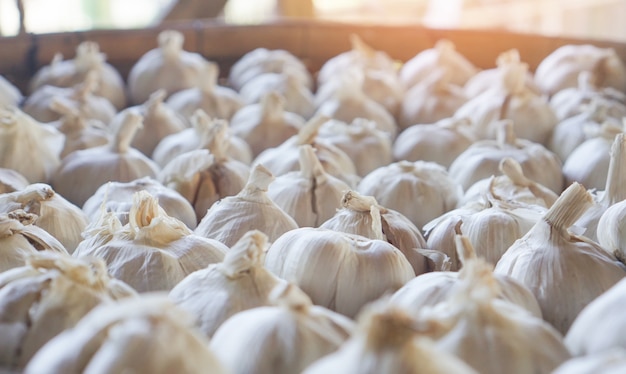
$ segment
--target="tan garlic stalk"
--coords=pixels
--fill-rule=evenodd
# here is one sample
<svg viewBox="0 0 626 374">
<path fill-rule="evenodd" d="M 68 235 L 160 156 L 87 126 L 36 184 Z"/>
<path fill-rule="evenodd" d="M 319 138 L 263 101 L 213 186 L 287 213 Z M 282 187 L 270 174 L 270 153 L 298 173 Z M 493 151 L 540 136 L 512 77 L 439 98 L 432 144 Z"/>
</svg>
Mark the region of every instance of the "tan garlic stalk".
<svg viewBox="0 0 626 374">
<path fill-rule="evenodd" d="M 279 176 L 268 186 L 267 196 L 295 220 L 299 227 L 317 227 L 333 216 L 340 207 L 343 193 L 351 188 L 345 182 L 327 173 L 318 159 L 313 148 L 307 144 L 299 146 L 300 171 L 292 172 Z"/>
<path fill-rule="evenodd" d="M 405 129 L 398 135 L 393 144 L 393 156 L 396 161 L 400 161 L 404 160 L 413 162 L 421 160 L 426 161 L 435 162 L 447 168 L 463 152 L 476 140 L 471 128 L 471 124 L 469 119 L 448 118 L 431 124 L 419 124 L 413 125 Z"/>
<path fill-rule="evenodd" d="M 531 290 L 541 306 L 543 318 L 557 328 L 564 335 L 580 311 L 595 298 L 626 276 L 626 267 L 604 248 L 586 238 L 572 234 L 568 230 L 591 205 L 593 199 L 581 184 L 574 183 L 562 193 L 560 197 L 537 224 L 523 237 L 514 243 L 505 253 L 496 265 L 495 272 L 508 275 L 519 281 Z"/>
<path fill-rule="evenodd" d="M 82 317 L 98 305 L 105 303 L 110 304 L 123 298 L 136 296 L 135 292 L 127 285 L 107 275 L 105 263 L 97 259 L 76 259 L 64 254 L 41 252 L 29 256 L 23 265 L 0 274 L 0 318 L 4 321 L 0 326 L 0 334 L 3 348 L 0 352 L 0 368 L 12 370 L 23 369 L 35 353 L 45 344 L 64 330 L 74 327 Z"/>
<path fill-rule="evenodd" d="M 549 188 L 556 193 L 561 193 L 563 186 L 563 178 L 561 172 L 561 162 L 557 156 L 540 144 L 524 139 L 518 138 L 514 130 L 514 125 L 511 119 L 499 122 L 498 136 L 496 140 L 483 140 L 474 143 L 456 158 L 449 168 L 449 175 L 466 190 L 473 184 L 482 179 L 491 177 L 493 175 L 499 175 L 499 165 L 502 159 L 509 157 L 519 162 L 526 177 Z"/>
<path fill-rule="evenodd" d="M 144 190 L 135 194 L 129 216 L 129 223 L 120 228 L 117 232 L 106 234 L 109 240 L 102 245 L 89 247 L 81 244 L 74 253 L 75 257 L 94 256 L 106 261 L 109 272 L 118 279 L 123 280 L 139 292 L 160 291 L 169 291 L 179 282 L 192 272 L 202 269 L 210 264 L 222 261 L 227 249 L 223 244 L 194 234 L 183 222 L 167 215 L 156 199 Z M 117 226 L 108 225 L 105 217 L 104 228 Z M 98 243 L 98 240 L 90 240 L 90 244 Z"/>
<path fill-rule="evenodd" d="M 573 358 L 565 362 L 556 369 L 552 374 L 588 374 L 592 373 L 615 374 L 620 374 L 626 370 L 626 349 L 622 348 L 614 348 L 605 352 L 596 354 Z"/>
<path fill-rule="evenodd" d="M 196 321 L 197 328 L 205 335 L 210 338 L 225 320 L 242 311 L 258 307 L 270 305 L 270 294 L 273 289 L 285 281 L 276 277 L 263 266 L 264 252 L 268 247 L 267 236 L 258 230 L 252 230 L 243 235 L 232 248 L 227 251 L 223 261 L 219 263 L 210 265 L 189 275 L 174 287 L 169 294 L 169 298 L 182 309 L 190 313 Z"/>
<path fill-rule="evenodd" d="M 412 266 L 400 250 L 385 241 L 326 229 L 301 228 L 287 232 L 276 239 L 267 252 L 265 262 L 266 267 L 275 274 L 280 277 L 294 283 L 310 296 L 314 304 L 323 306 L 350 317 L 354 317 L 365 304 L 377 299 L 387 292 L 396 290 L 415 276 Z M 375 274 L 376 281 L 366 281 Z"/>
<path fill-rule="evenodd" d="M 242 107 L 232 118 L 230 122 L 232 132 L 235 136 L 239 137 L 249 144 L 254 158 L 266 149 L 278 146 L 291 137 L 297 134 L 300 129 L 305 125 L 305 119 L 299 115 L 286 110 L 285 103 L 285 98 L 275 91 L 271 91 L 262 96 L 259 104 L 253 104 Z"/>
<path fill-rule="evenodd" d="M 255 229 L 267 234 L 270 243 L 286 232 L 298 228 L 297 222 L 268 197 L 267 192 L 269 184 L 274 180 L 273 176 L 263 165 L 257 165 L 252 171 L 245 187 L 236 195 L 223 198 L 208 210 L 195 230 L 196 235 L 217 240 L 228 246 L 233 246 L 247 231 Z"/>
<path fill-rule="evenodd" d="M 64 144 L 65 136 L 53 127 L 39 123 L 16 107 L 0 108 L 0 167 L 10 169 L 21 174 L 31 183 L 43 182 L 48 183 L 60 165 L 60 157 Z"/>
<path fill-rule="evenodd" d="M 270 296 L 270 306 L 262 306 L 237 313 L 224 322 L 215 333 L 211 340 L 210 347 L 220 361 L 233 373 L 256 373 L 265 374 L 276 373 L 295 374 L 299 373 L 314 361 L 335 351 L 346 341 L 354 329 L 353 322 L 346 317 L 322 307 L 312 305 L 310 298 L 295 286 L 287 284 L 278 284 Z"/>
<path fill-rule="evenodd" d="M 159 171 L 159 166 L 139 151 L 130 146 L 131 142 L 137 131 L 142 125 L 142 117 L 134 113 L 129 112 L 114 133 L 110 142 L 106 145 L 73 152 L 64 158 L 59 168 L 52 179 L 51 183 L 54 189 L 64 197 L 78 206 L 82 206 L 102 185 L 110 181 L 127 182 L 146 176 L 155 177 Z"/>
<path fill-rule="evenodd" d="M 30 184 L 24 176 L 18 172 L 12 169 L 4 168 L 0 168 L 0 193 L 8 193 L 17 191 L 26 188 Z"/>
<path fill-rule="evenodd" d="M 118 373 L 126 371 L 137 373 L 167 374 L 172 372 L 187 373 L 209 372 L 219 374 L 228 373 L 212 352 L 207 347 L 209 342 L 189 325 L 190 320 L 186 314 L 177 308 L 165 297 L 158 295 L 152 295 L 126 299 L 117 303 L 103 304 L 95 308 L 77 324 L 51 340 L 33 357 L 24 370 L 24 374 L 48 373 L 53 374 L 75 374 L 91 372 L 106 373 Z"/>
<path fill-rule="evenodd" d="M 11 83 L 11 82 L 1 75 L 0 76 L 0 107 L 11 106 L 19 106 L 23 100 L 23 96 L 19 89 Z"/>
</svg>

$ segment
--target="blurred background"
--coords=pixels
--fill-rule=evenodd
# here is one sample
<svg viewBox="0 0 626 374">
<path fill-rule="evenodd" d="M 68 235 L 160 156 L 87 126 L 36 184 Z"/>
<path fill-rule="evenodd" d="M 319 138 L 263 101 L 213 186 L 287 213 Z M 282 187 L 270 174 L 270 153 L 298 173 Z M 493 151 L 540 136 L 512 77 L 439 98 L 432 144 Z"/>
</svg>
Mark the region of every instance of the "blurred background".
<svg viewBox="0 0 626 374">
<path fill-rule="evenodd" d="M 225 1 L 201 0 L 0 0 L 0 36 L 14 36 L 20 31 L 20 15 L 18 4 L 24 9 L 23 23 L 25 31 L 35 33 L 45 33 L 109 28 L 128 29 L 152 26 L 165 20 L 215 17 L 229 24 L 252 24 L 268 22 L 279 17 L 304 17 L 352 22 L 418 24 L 433 28 L 456 28 L 504 29 L 510 31 L 548 35 L 626 41 L 626 0 L 231 0 Z"/>
</svg>

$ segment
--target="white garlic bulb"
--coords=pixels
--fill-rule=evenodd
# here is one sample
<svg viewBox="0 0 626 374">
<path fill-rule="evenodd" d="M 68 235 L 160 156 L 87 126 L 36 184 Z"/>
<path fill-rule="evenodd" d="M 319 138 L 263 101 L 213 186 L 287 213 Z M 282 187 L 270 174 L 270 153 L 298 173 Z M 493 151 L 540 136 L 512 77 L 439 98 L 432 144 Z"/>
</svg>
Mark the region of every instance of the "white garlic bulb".
<svg viewBox="0 0 626 374">
<path fill-rule="evenodd" d="M 0 167 L 14 170 L 22 175 L 31 183 L 43 182 L 48 183 L 61 164 L 60 157 L 64 144 L 64 135 L 52 127 L 40 123 L 14 106 L 0 109 Z M 31 157 L 23 157 L 28 154 Z"/>
<path fill-rule="evenodd" d="M 24 265 L 4 272 L 0 275 L 0 318 L 4 321 L 0 326 L 0 334 L 3 348 L 0 353 L 0 366 L 4 369 L 22 370 L 32 357 L 43 345 L 63 331 L 76 325 L 82 317 L 99 304 L 112 303 L 117 300 L 137 295 L 130 287 L 108 275 L 103 261 L 94 258 L 88 260 L 76 259 L 64 254 L 42 252 L 28 256 Z"/>
<path fill-rule="evenodd" d="M 96 42 L 90 41 L 84 41 L 77 45 L 75 58 L 67 60 L 63 60 L 63 55 L 56 54 L 50 64 L 39 69 L 30 82 L 30 91 L 35 92 L 38 88 L 48 85 L 59 87 L 70 87 L 80 83 L 85 80 L 87 75 L 95 73 L 97 80 L 97 87 L 94 92 L 97 95 L 107 99 L 119 110 L 123 109 L 127 103 L 124 80 L 119 72 L 110 64 L 106 62 L 106 55 L 100 51 L 100 47 Z"/>
<path fill-rule="evenodd" d="M 562 193 L 560 197 L 537 224 L 523 237 L 514 243 L 504 254 L 496 265 L 495 272 L 508 275 L 519 281 L 532 291 L 541 307 L 543 318 L 557 328 L 564 335 L 580 311 L 594 299 L 626 276 L 626 267 L 597 243 L 571 233 L 567 231 L 588 208 L 593 199 L 581 184 L 574 183 Z"/>
<path fill-rule="evenodd" d="M 194 229 L 197 223 L 193 206 L 178 192 L 170 188 L 166 187 L 153 178 L 149 177 L 142 177 L 129 182 L 108 182 L 99 187 L 96 191 L 85 203 L 81 208 L 93 223 L 104 212 L 113 212 L 123 226 L 128 223 L 128 216 L 132 205 L 134 192 L 145 191 L 156 198 L 161 206 L 169 216 L 177 218 L 187 225 L 189 228 Z"/>
<path fill-rule="evenodd" d="M 234 196 L 225 197 L 210 207 L 194 231 L 198 235 L 217 240 L 228 246 L 232 246 L 247 232 L 254 229 L 258 230 L 266 234 L 270 243 L 286 232 L 298 228 L 297 222 L 268 197 L 267 193 L 268 187 L 274 178 L 270 171 L 260 164 L 252 169 L 247 183 L 240 193 Z"/>
<path fill-rule="evenodd" d="M 64 158 L 60 166 L 52 179 L 51 184 L 54 189 L 64 197 L 78 206 L 82 206 L 97 190 L 101 186 L 110 181 L 128 182 L 145 176 L 156 177 L 160 169 L 158 165 L 139 151 L 130 146 L 131 142 L 137 131 L 142 125 L 142 116 L 128 111 L 126 117 L 114 131 L 113 137 L 109 143 L 102 146 L 75 151 Z"/>
<path fill-rule="evenodd" d="M 23 100 L 23 96 L 19 89 L 4 77 L 0 74 L 0 107 L 9 106 L 19 106 Z"/>
<path fill-rule="evenodd" d="M 30 184 L 24 176 L 18 172 L 12 169 L 4 168 L 0 168 L 0 193 L 8 193 L 17 191 L 22 189 L 26 187 Z"/>
<path fill-rule="evenodd" d="M 106 261 L 108 269 L 112 276 L 124 281 L 139 292 L 160 291 L 169 291 L 179 282 L 192 272 L 202 269 L 210 264 L 221 262 L 228 248 L 219 242 L 195 235 L 184 223 L 168 215 L 158 204 L 157 200 L 147 192 L 139 191 L 133 197 L 133 203 L 129 215 L 129 223 L 110 235 L 107 242 L 98 246 L 88 246 L 82 243 L 73 254 L 77 257 L 92 256 L 100 258 Z M 105 219 L 103 228 L 111 227 Z"/>
<path fill-rule="evenodd" d="M 270 305 L 270 294 L 273 289 L 284 281 L 278 278 L 263 266 L 264 252 L 267 248 L 267 236 L 256 229 L 248 232 L 231 248 L 227 251 L 223 261 L 192 273 L 175 286 L 169 293 L 169 298 L 178 306 L 192 315 L 196 322 L 197 329 L 210 338 L 222 323 L 236 313 L 253 308 Z"/>
<path fill-rule="evenodd" d="M 278 285 L 270 296 L 273 306 L 262 306 L 237 313 L 222 324 L 211 339 L 210 347 L 220 361 L 233 373 L 258 373 L 262 374 L 279 373 L 301 373 L 303 369 L 316 360 L 338 349 L 350 335 L 354 328 L 353 323 L 350 319 L 319 306 L 312 305 L 310 298 L 294 285 Z"/>
<path fill-rule="evenodd" d="M 354 317 L 365 304 L 378 298 L 387 292 L 396 290 L 415 276 L 411 265 L 402 252 L 388 242 L 326 229 L 300 228 L 285 233 L 273 242 L 266 254 L 265 264 L 268 269 L 278 276 L 299 286 L 312 300 L 314 304 L 323 306 L 350 317 Z"/>
<path fill-rule="evenodd" d="M 432 124 L 419 124 L 413 125 L 405 129 L 398 135 L 393 144 L 393 156 L 396 161 L 400 161 L 404 160 L 413 162 L 418 160 L 435 162 L 445 167 L 449 167 L 455 159 L 471 145 L 475 141 L 475 137 L 471 130 L 471 122 L 467 119 L 447 118 Z"/>
<path fill-rule="evenodd" d="M 193 373 L 208 372 L 218 374 L 228 373 L 212 352 L 207 347 L 209 343 L 205 338 L 191 328 L 188 323 L 189 317 L 163 296 L 152 295 L 126 299 L 117 303 L 103 304 L 95 308 L 74 327 L 64 332 L 48 342 L 33 358 L 25 368 L 24 374 L 35 374 L 44 372 L 52 374 L 77 374 L 90 372 L 107 373 L 118 373 L 123 372 L 165 374 L 174 371 L 178 373 Z"/>
<path fill-rule="evenodd" d="M 163 89 L 170 95 L 181 90 L 197 86 L 204 68 L 208 61 L 200 54 L 183 50 L 184 36 L 181 32 L 174 30 L 163 30 L 157 37 L 158 47 L 147 52 L 135 62 L 129 73 L 127 82 L 130 101 L 136 105 L 146 102 L 153 92 Z"/>
<path fill-rule="evenodd" d="M 561 162 L 557 156 L 538 143 L 518 138 L 515 133 L 512 121 L 506 120 L 499 123 L 498 136 L 496 140 L 483 140 L 474 143 L 456 158 L 449 168 L 449 175 L 466 190 L 479 180 L 495 175 L 499 175 L 499 165 L 502 159 L 509 157 L 517 161 L 522 167 L 524 175 L 528 178 L 549 188 L 556 193 L 561 193 L 563 186 L 563 178 L 561 172 Z"/>
<path fill-rule="evenodd" d="M 462 195 L 462 187 L 450 177 L 444 167 L 433 162 L 419 161 L 413 162 L 401 161 L 374 170 L 362 179 L 358 186 L 357 191 L 363 195 L 372 196 L 384 207 L 395 210 L 410 219 L 413 224 L 420 228 L 433 219 L 456 207 L 457 202 Z"/>
<path fill-rule="evenodd" d="M 333 216 L 340 207 L 343 193 L 351 188 L 345 182 L 327 173 L 319 161 L 312 146 L 304 144 L 299 147 L 300 171 L 290 172 L 279 176 L 269 185 L 267 195 L 273 201 L 295 220 L 299 227 L 317 227 Z"/>
<path fill-rule="evenodd" d="M 285 99 L 278 93 L 274 91 L 270 91 L 262 97 L 259 104 L 253 104 L 242 107 L 231 119 L 230 124 L 232 132 L 235 136 L 239 137 L 248 143 L 252 151 L 253 157 L 257 156 L 265 149 L 278 146 L 291 137 L 297 134 L 300 129 L 305 125 L 305 119 L 299 115 L 286 110 L 285 103 Z"/>
<path fill-rule="evenodd" d="M 10 193 L 0 194 L 0 213 L 9 213 L 12 211 L 20 209 L 38 216 L 33 224 L 45 230 L 61 242 L 70 254 L 82 240 L 81 234 L 88 224 L 88 218 L 82 210 L 59 195 L 48 185 L 44 184 L 33 184 L 26 187 L 22 190 Z"/>
<path fill-rule="evenodd" d="M 552 374 L 618 374 L 623 373 L 626 369 L 626 349 L 622 348 L 615 348 L 606 352 L 597 354 L 573 358 L 565 362 L 556 369 Z"/>
</svg>

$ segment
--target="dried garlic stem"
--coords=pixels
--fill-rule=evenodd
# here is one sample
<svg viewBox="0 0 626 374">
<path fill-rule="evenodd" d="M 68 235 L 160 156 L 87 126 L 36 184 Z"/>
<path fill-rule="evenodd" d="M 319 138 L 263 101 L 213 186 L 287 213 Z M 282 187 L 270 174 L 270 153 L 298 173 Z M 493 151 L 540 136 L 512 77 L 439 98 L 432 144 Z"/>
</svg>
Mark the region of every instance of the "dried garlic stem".
<svg viewBox="0 0 626 374">
<path fill-rule="evenodd" d="M 264 253 L 268 245 L 268 236 L 258 230 L 254 230 L 246 233 L 226 254 L 222 263 L 221 268 L 225 275 L 230 278 L 234 278 L 251 269 L 263 266 L 264 257 Z"/>
<path fill-rule="evenodd" d="M 624 133 L 621 133 L 616 136 L 611 149 L 611 156 L 606 185 L 604 199 L 608 199 L 609 206 L 626 199 L 626 153 L 625 149 L 626 145 L 626 141 L 624 138 Z"/>
<path fill-rule="evenodd" d="M 114 135 L 114 141 L 111 143 L 113 151 L 120 154 L 128 152 L 131 148 L 132 141 L 138 130 L 143 127 L 143 117 L 137 113 L 127 112 L 122 122 Z"/>
<path fill-rule="evenodd" d="M 550 226 L 559 232 L 564 236 L 568 237 L 567 229 L 572 226 L 593 203 L 592 197 L 582 185 L 575 181 L 571 186 L 566 189 L 544 216 L 542 219 Z"/>
</svg>

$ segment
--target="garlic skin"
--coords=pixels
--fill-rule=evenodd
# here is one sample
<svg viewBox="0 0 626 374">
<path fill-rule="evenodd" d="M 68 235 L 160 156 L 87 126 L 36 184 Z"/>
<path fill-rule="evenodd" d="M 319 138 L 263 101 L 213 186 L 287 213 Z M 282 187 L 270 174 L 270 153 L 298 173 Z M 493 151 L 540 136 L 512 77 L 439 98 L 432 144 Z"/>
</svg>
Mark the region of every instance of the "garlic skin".
<svg viewBox="0 0 626 374">
<path fill-rule="evenodd" d="M 416 275 L 430 271 L 439 270 L 431 261 L 424 250 L 428 247 L 419 229 L 407 218 L 398 212 L 380 206 L 373 196 L 363 196 L 354 191 L 348 190 L 343 195 L 341 199 L 341 209 L 337 210 L 336 214 L 321 225 L 320 228 L 332 230 L 351 234 L 364 236 L 368 238 L 387 241 L 401 251 L 410 263 Z"/>
<path fill-rule="evenodd" d="M 197 53 L 183 50 L 184 36 L 181 32 L 174 30 L 164 30 L 157 36 L 158 47 L 147 52 L 135 62 L 129 73 L 127 82 L 130 101 L 135 105 L 146 102 L 151 94 L 163 88 L 170 95 L 181 90 L 197 86 L 203 70 L 208 62 L 204 57 Z"/>
<path fill-rule="evenodd" d="M 64 135 L 52 127 L 40 123 L 16 107 L 0 108 L 0 163 L 0 167 L 13 170 L 21 174 L 31 183 L 43 182 L 48 183 L 60 165 L 60 157 L 64 144 Z M 24 155 L 32 155 L 25 158 Z"/>
<path fill-rule="evenodd" d="M 18 172 L 12 169 L 4 168 L 0 168 L 0 193 L 8 193 L 17 191 L 26 188 L 30 184 L 24 176 Z"/>
<path fill-rule="evenodd" d="M 597 238 L 601 246 L 605 248 L 616 256 L 621 262 L 626 263 L 626 238 L 624 238 L 623 229 L 626 213 L 626 204 L 623 199 L 621 201 L 609 206 L 601 215 L 599 220 L 597 223 Z"/>
<path fill-rule="evenodd" d="M 106 261 L 109 272 L 118 279 L 123 280 L 139 292 L 160 291 L 169 291 L 179 282 L 192 272 L 202 269 L 212 263 L 220 262 L 228 249 L 222 243 L 195 235 L 186 225 L 177 219 L 167 215 L 155 198 L 144 190 L 133 194 L 133 205 L 129 214 L 129 223 L 112 233 L 107 234 L 109 240 L 98 246 L 79 245 L 74 253 L 74 257 L 94 256 Z M 102 222 L 104 231 L 111 227 L 106 220 Z M 91 239 L 88 243 L 93 244 L 98 242 Z"/>
<path fill-rule="evenodd" d="M 199 78 L 194 87 L 186 88 L 171 94 L 166 102 L 169 107 L 186 118 L 190 118 L 198 109 L 201 109 L 211 117 L 222 119 L 230 120 L 235 113 L 245 104 L 236 91 L 230 88 L 218 85 L 219 69 L 218 65 L 213 62 L 206 62 L 202 68 Z"/>
<path fill-rule="evenodd" d="M 526 177 L 549 188 L 556 193 L 560 193 L 563 188 L 563 179 L 561 171 L 561 162 L 557 156 L 540 144 L 519 138 L 515 135 L 513 122 L 509 120 L 500 121 L 497 140 L 484 140 L 476 142 L 458 156 L 448 169 L 450 177 L 462 186 L 464 190 L 468 190 L 473 184 L 482 179 L 491 177 L 493 175 L 499 175 L 499 165 L 502 159 L 509 157 L 517 161 L 522 167 L 523 172 Z"/>
<path fill-rule="evenodd" d="M 235 314 L 253 308 L 270 305 L 270 293 L 275 287 L 285 282 L 274 275 L 263 266 L 264 252 L 268 247 L 267 236 L 258 230 L 253 230 L 248 232 L 231 248 L 227 251 L 222 262 L 210 265 L 206 268 L 194 272 L 187 276 L 170 291 L 169 297 L 177 306 L 191 314 L 196 321 L 196 327 L 206 336 L 210 338 L 222 323 Z"/>
<path fill-rule="evenodd" d="M 253 104 L 242 107 L 231 119 L 230 124 L 233 134 L 242 139 L 250 145 L 253 157 L 257 156 L 265 149 L 278 146 L 291 137 L 297 134 L 300 129 L 305 125 L 305 119 L 299 115 L 286 111 L 285 100 L 280 94 L 275 91 L 270 91 L 262 97 L 259 104 Z"/>
<path fill-rule="evenodd" d="M 272 242 L 286 232 L 297 228 L 298 226 L 294 219 L 285 212 L 267 196 L 268 185 L 273 181 L 274 177 L 263 165 L 257 165 L 252 170 L 247 183 L 240 193 L 234 196 L 225 197 L 211 206 L 202 219 L 195 230 L 196 235 L 217 240 L 229 247 L 233 246 L 246 232 L 255 229 L 264 233 L 268 236 L 268 240 Z"/>
<path fill-rule="evenodd" d="M 328 174 L 319 161 L 313 148 L 309 145 L 301 145 L 299 149 L 300 163 L 300 171 L 287 173 L 278 177 L 269 185 L 267 193 L 268 197 L 293 218 L 299 227 L 317 227 L 334 215 L 340 204 L 343 193 L 351 188 L 345 182 Z"/>
<path fill-rule="evenodd" d="M 15 86 L 9 81 L 0 74 L 0 107 L 11 106 L 19 106 L 23 100 L 23 96 L 19 89 Z"/>
<path fill-rule="evenodd" d="M 44 184 L 33 184 L 26 187 L 22 190 L 10 193 L 0 194 L 0 213 L 9 213 L 15 210 L 22 210 L 37 216 L 34 225 L 43 229 L 59 240 L 69 253 L 72 253 L 82 238 L 81 234 L 88 224 L 88 217 L 82 210 L 59 195 L 48 185 Z"/>
<path fill-rule="evenodd" d="M 258 307 L 237 313 L 222 324 L 211 339 L 210 347 L 220 361 L 233 373 L 301 373 L 303 369 L 316 360 L 338 349 L 350 335 L 354 328 L 350 319 L 319 306 L 313 306 L 308 296 L 292 285 L 278 285 L 271 296 L 273 306 Z"/>
<path fill-rule="evenodd" d="M 3 349 L 0 353 L 0 365 L 3 369 L 16 370 L 23 369 L 32 357 L 43 345 L 63 331 L 76 325 L 80 319 L 96 306 L 105 303 L 109 304 L 124 298 L 137 296 L 130 287 L 108 275 L 103 261 L 97 259 L 79 260 L 64 254 L 48 252 L 41 252 L 29 256 L 24 265 L 4 272 L 0 275 L 0 317 L 3 321 L 0 325 Z"/>
<path fill-rule="evenodd" d="M 354 317 L 365 304 L 378 298 L 388 291 L 397 289 L 414 277 L 415 273 L 406 257 L 394 246 L 382 240 L 373 240 L 362 236 L 343 233 L 325 229 L 300 228 L 285 233 L 273 242 L 266 254 L 265 266 L 276 275 L 295 284 L 311 297 L 314 304 L 326 307 L 349 317 Z M 358 281 L 376 274 L 376 282 Z M 326 276 L 320 277 L 321 271 Z"/>
<path fill-rule="evenodd" d="M 444 69 L 450 72 L 450 83 L 462 86 L 474 75 L 477 73 L 477 68 L 468 60 L 463 55 L 456 51 L 455 45 L 450 40 L 442 39 L 437 41 L 434 47 L 420 52 L 405 63 L 402 67 L 399 73 L 400 79 L 404 86 L 408 88 L 412 87 L 426 79 L 434 71 L 440 68 Z"/>
<path fill-rule="evenodd" d="M 134 193 L 144 190 L 156 198 L 161 206 L 169 216 L 177 218 L 187 225 L 189 228 L 194 229 L 197 224 L 193 206 L 179 193 L 163 185 L 153 178 L 149 177 L 142 177 L 129 182 L 108 182 L 99 187 L 96 191 L 85 203 L 82 208 L 83 212 L 89 217 L 90 222 L 96 221 L 104 209 L 104 212 L 113 212 L 123 226 L 128 223 L 128 217 L 132 204 Z"/>
<path fill-rule="evenodd" d="M 514 243 L 504 254 L 496 265 L 495 272 L 508 275 L 519 281 L 532 291 L 541 307 L 544 320 L 550 323 L 564 335 L 580 311 L 594 299 L 626 276 L 626 267 L 598 244 L 580 236 L 574 235 L 567 230 L 591 205 L 592 198 L 582 185 L 574 183 L 562 193 L 560 197 L 539 222 L 523 237 Z"/>
<path fill-rule="evenodd" d="M 83 82 L 88 74 L 96 74 L 97 87 L 94 93 L 109 100 L 119 111 L 126 107 L 127 101 L 124 81 L 120 73 L 110 64 L 106 62 L 106 54 L 100 52 L 100 47 L 96 42 L 88 41 L 84 41 L 77 45 L 75 57 L 69 60 L 64 60 L 62 55 L 56 54 L 53 58 L 50 64 L 39 69 L 30 82 L 29 88 L 30 92 L 35 92 L 38 88 L 48 85 L 59 87 L 69 87 Z"/>
<path fill-rule="evenodd" d="M 333 372 L 371 374 L 380 373 L 396 373 L 407 374 L 411 373 L 440 374 L 456 373 L 461 374 L 471 374 L 477 372 L 455 356 L 435 347 L 435 343 L 419 330 L 438 329 L 435 325 L 419 326 L 404 310 L 393 307 L 382 307 L 380 303 L 376 303 L 359 315 L 357 330 L 345 344 L 338 351 L 315 362 L 305 370 L 302 374 L 321 374 Z"/>
<path fill-rule="evenodd" d="M 462 194 L 462 189 L 459 184 L 453 181 L 448 174 L 444 167 L 433 162 L 419 161 L 414 162 L 400 161 L 375 170 L 362 179 L 357 188 L 358 192 L 363 195 L 372 196 L 384 207 L 395 210 L 407 217 L 416 226 L 420 228 L 433 219 L 454 208 Z"/>
<path fill-rule="evenodd" d="M 596 79 L 596 84 L 600 87 L 611 87 L 622 92 L 626 91 L 626 67 L 614 50 L 610 48 L 602 48 L 587 44 L 588 45 L 566 45 L 558 48 L 540 62 L 535 72 L 535 81 L 545 93 L 552 95 L 563 89 L 570 87 L 576 87 L 579 74 L 584 71 L 591 71 Z"/>
<path fill-rule="evenodd" d="M 393 156 L 395 161 L 427 161 L 437 163 L 447 168 L 462 153 L 476 140 L 471 128 L 471 122 L 467 119 L 447 118 L 431 124 L 417 124 L 410 126 L 405 129 L 398 135 L 393 144 Z"/>
<path fill-rule="evenodd" d="M 622 348 L 616 348 L 603 353 L 573 358 L 565 362 L 556 369 L 552 374 L 591 374 L 595 373 L 610 374 L 618 374 L 624 372 L 626 369 L 626 350 Z"/>
<path fill-rule="evenodd" d="M 135 372 L 162 374 L 174 372 L 181 373 L 191 373 L 208 372 L 219 374 L 228 373 L 214 355 L 207 347 L 209 342 L 184 322 L 189 320 L 187 316 L 164 297 L 159 295 L 150 295 L 125 300 L 118 303 L 104 304 L 95 308 L 74 327 L 57 336 L 45 345 L 26 366 L 24 374 L 48 373 L 55 374 L 76 374 L 90 372 L 106 373 Z"/>
<path fill-rule="evenodd" d="M 124 120 L 114 132 L 112 140 L 107 145 L 76 151 L 65 157 L 52 179 L 51 184 L 56 191 L 77 206 L 81 206 L 104 184 L 110 181 L 127 182 L 146 176 L 155 178 L 160 169 L 158 165 L 139 151 L 131 147 L 130 144 L 137 131 L 142 125 L 142 117 L 134 113 L 129 112 Z"/>
</svg>

